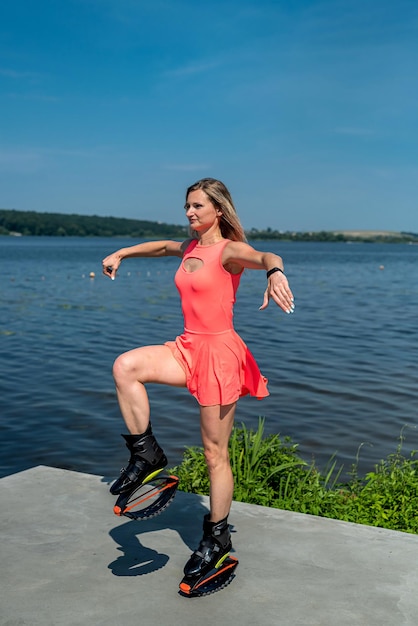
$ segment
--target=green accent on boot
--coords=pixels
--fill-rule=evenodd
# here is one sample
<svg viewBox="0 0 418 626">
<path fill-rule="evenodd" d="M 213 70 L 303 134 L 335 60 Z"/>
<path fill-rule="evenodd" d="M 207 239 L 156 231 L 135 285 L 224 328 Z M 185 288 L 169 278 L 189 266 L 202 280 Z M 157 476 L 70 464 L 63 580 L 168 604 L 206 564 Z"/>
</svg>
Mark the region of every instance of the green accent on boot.
<svg viewBox="0 0 418 626">
<path fill-rule="evenodd" d="M 149 482 L 159 474 L 165 468 L 161 468 L 157 470 L 156 470 L 153 472 L 152 472 L 144 479 L 142 484 L 146 484 Z"/>
</svg>

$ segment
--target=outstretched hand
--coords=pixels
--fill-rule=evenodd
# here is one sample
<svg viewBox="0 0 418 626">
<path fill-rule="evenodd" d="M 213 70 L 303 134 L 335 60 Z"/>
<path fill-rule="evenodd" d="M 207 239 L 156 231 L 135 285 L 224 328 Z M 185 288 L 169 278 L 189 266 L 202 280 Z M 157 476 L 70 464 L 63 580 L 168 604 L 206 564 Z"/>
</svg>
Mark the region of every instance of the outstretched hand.
<svg viewBox="0 0 418 626">
<path fill-rule="evenodd" d="M 115 279 L 117 271 L 120 265 L 121 261 L 120 257 L 117 253 L 113 253 L 105 258 L 102 262 L 103 274 L 109 277 L 113 280 Z"/>
<path fill-rule="evenodd" d="M 264 294 L 263 303 L 259 310 L 263 310 L 268 306 L 270 299 L 273 299 L 274 301 L 282 310 L 288 314 L 293 313 L 295 308 L 294 299 L 292 292 L 288 284 L 288 281 L 285 275 L 281 272 L 274 272 L 268 279 L 268 284 Z"/>
</svg>

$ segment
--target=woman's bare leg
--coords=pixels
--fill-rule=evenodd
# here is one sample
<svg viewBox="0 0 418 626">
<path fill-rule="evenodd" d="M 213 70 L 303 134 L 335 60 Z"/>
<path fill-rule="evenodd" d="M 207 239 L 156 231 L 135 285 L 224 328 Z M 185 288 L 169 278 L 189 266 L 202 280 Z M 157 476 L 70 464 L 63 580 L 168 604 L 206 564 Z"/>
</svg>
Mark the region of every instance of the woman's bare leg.
<svg viewBox="0 0 418 626">
<path fill-rule="evenodd" d="M 201 426 L 201 433 L 205 456 L 210 479 L 210 521 L 217 522 L 227 517 L 230 510 L 233 494 L 233 477 L 230 465 L 228 450 L 228 444 L 234 421 L 236 403 L 223 406 L 200 406 Z"/>
<path fill-rule="evenodd" d="M 123 354 L 115 360 L 113 371 L 119 403 L 122 414 L 130 435 L 123 435 L 130 453 L 130 458 L 127 467 L 122 469 L 119 478 L 111 485 L 110 490 L 113 495 L 126 494 L 142 484 L 144 480 L 161 471 L 167 464 L 167 459 L 153 434 L 149 419 L 150 413 L 148 398 L 144 383 L 161 383 L 177 386 L 185 386 L 186 380 L 185 374 L 168 347 L 159 345 L 140 348 L 135 349 Z"/>
<path fill-rule="evenodd" d="M 168 347 L 163 345 L 154 345 L 134 349 L 119 356 L 114 363 L 113 372 L 120 409 L 128 430 L 132 434 L 140 434 L 145 432 L 149 423 L 150 411 L 148 397 L 145 387 L 145 383 L 158 383 L 181 387 L 186 386 L 186 378 L 184 370 L 176 360 Z"/>
</svg>

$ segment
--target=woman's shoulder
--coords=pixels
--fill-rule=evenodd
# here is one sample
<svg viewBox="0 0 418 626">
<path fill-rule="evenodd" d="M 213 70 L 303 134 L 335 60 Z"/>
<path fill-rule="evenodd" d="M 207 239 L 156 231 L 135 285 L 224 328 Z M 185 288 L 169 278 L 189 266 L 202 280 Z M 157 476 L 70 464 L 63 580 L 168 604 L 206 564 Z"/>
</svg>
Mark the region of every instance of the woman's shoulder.
<svg viewBox="0 0 418 626">
<path fill-rule="evenodd" d="M 182 242 L 181 247 L 182 256 L 195 248 L 198 242 L 199 241 L 195 238 L 189 238 Z"/>
<path fill-rule="evenodd" d="M 230 274 L 237 275 L 241 274 L 243 270 L 242 264 L 236 262 L 236 259 L 240 257 L 241 244 L 244 242 L 239 242 L 228 239 L 225 244 L 222 251 L 222 263 L 224 267 Z"/>
<path fill-rule="evenodd" d="M 250 246 L 247 242 L 230 240 L 228 239 L 226 244 L 224 248 L 227 254 L 231 255 L 231 257 L 238 254 L 247 252 L 254 249 Z"/>
</svg>

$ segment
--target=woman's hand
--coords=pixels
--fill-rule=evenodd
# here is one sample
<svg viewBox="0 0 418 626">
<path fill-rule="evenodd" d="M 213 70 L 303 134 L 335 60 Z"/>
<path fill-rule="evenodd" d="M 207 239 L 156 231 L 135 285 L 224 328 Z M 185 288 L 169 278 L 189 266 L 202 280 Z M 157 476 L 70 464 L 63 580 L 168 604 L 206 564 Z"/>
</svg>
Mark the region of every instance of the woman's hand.
<svg viewBox="0 0 418 626">
<path fill-rule="evenodd" d="M 265 291 L 263 303 L 259 310 L 264 310 L 268 305 L 270 298 L 272 298 L 279 307 L 288 314 L 293 313 L 295 308 L 293 295 L 288 284 L 288 281 L 285 275 L 280 271 L 276 271 L 269 276 L 268 281 L 268 285 Z"/>
<path fill-rule="evenodd" d="M 103 274 L 109 277 L 113 280 L 115 279 L 116 273 L 120 265 L 122 259 L 118 252 L 115 252 L 105 258 L 102 262 Z"/>
</svg>

